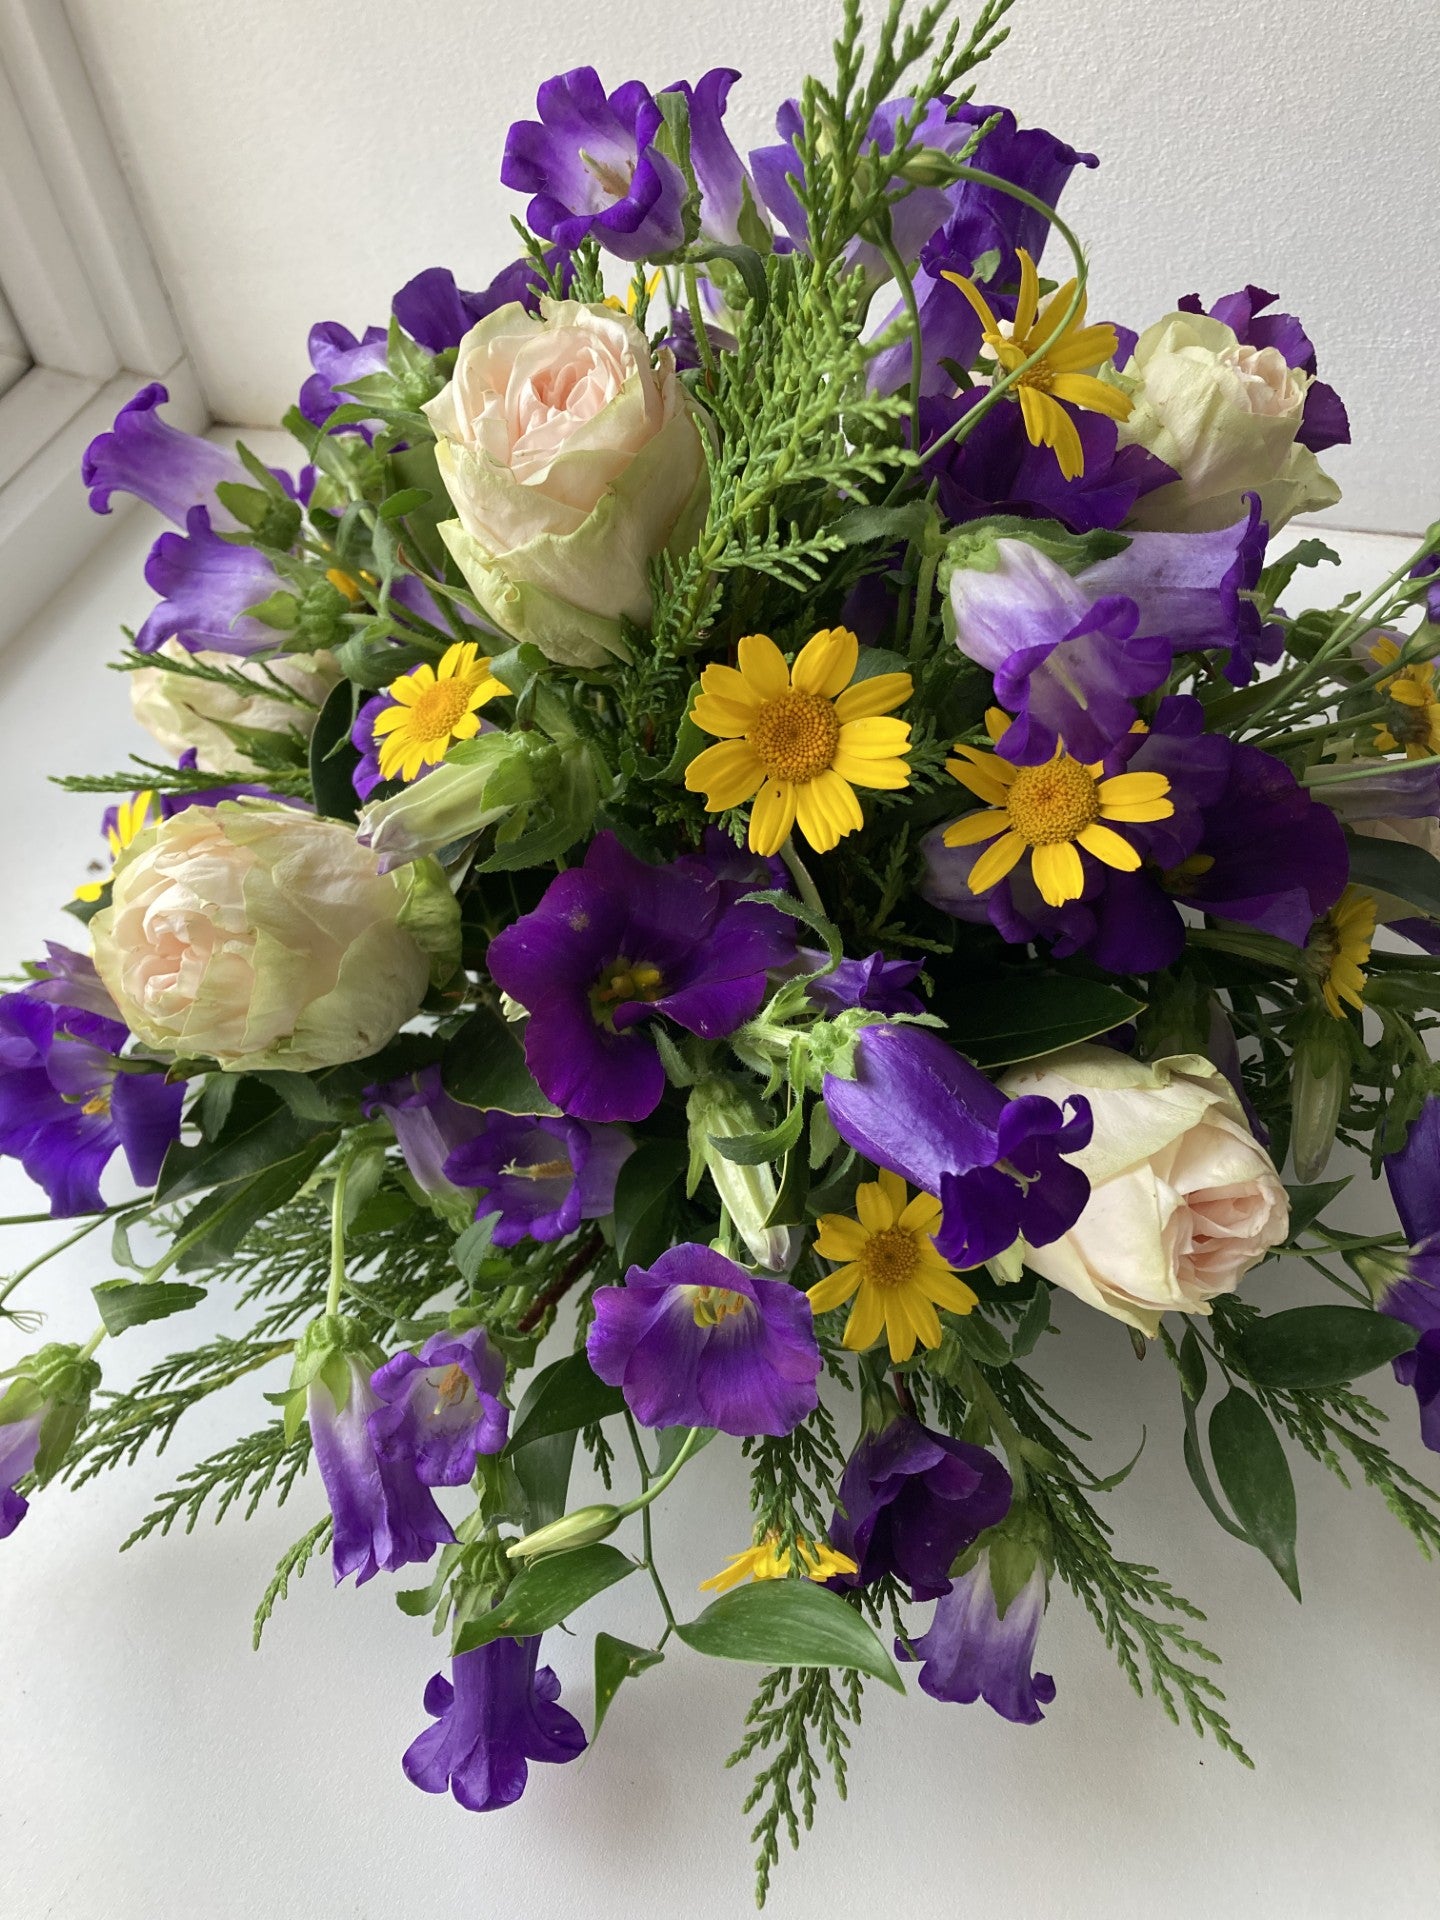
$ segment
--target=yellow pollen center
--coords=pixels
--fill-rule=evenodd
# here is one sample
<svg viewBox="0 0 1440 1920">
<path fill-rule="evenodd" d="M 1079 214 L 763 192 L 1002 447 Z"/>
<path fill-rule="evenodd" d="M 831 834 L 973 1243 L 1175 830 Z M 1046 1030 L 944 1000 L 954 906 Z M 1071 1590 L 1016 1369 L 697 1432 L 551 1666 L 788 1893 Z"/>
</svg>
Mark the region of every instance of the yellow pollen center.
<svg viewBox="0 0 1440 1920">
<path fill-rule="evenodd" d="M 728 1289 L 700 1286 L 692 1290 L 691 1306 L 695 1325 L 702 1327 L 716 1326 L 726 1319 L 742 1313 L 749 1303 L 743 1295 Z"/>
<path fill-rule="evenodd" d="M 470 1382 L 462 1367 L 457 1364 L 449 1367 L 435 1384 L 436 1400 L 435 1412 L 437 1416 L 464 1398 L 470 1389 Z"/>
<path fill-rule="evenodd" d="M 89 1117 L 108 1116 L 111 1110 L 111 1101 L 108 1091 L 101 1090 L 85 1102 L 81 1110 L 84 1115 Z"/>
<path fill-rule="evenodd" d="M 1007 808 L 1012 827 L 1031 846 L 1071 843 L 1101 815 L 1097 781 L 1082 764 L 1062 754 L 1044 765 L 1020 768 L 1008 791 Z"/>
<path fill-rule="evenodd" d="M 413 706 L 413 726 L 416 734 L 426 739 L 436 739 L 451 733 L 455 726 L 470 709 L 473 686 L 469 680 L 459 677 L 437 681 L 423 692 Z"/>
<path fill-rule="evenodd" d="M 804 784 L 832 766 L 840 739 L 840 725 L 832 701 L 820 695 L 792 691 L 761 706 L 745 737 L 769 777 Z"/>
<path fill-rule="evenodd" d="M 602 1006 L 629 1001 L 655 1002 L 664 996 L 665 988 L 661 970 L 652 964 L 631 962 L 621 956 L 610 966 L 592 992 L 594 1001 Z"/>
<path fill-rule="evenodd" d="M 896 1225 L 870 1236 L 859 1259 L 864 1279 L 873 1285 L 886 1289 L 901 1287 L 913 1278 L 919 1259 L 919 1249 L 915 1234 Z"/>
<path fill-rule="evenodd" d="M 1163 872 L 1160 877 L 1162 886 L 1168 893 L 1181 895 L 1189 893 L 1197 882 L 1215 865 L 1214 857 L 1204 854 L 1194 854 L 1176 866 Z"/>
<path fill-rule="evenodd" d="M 573 1170 L 570 1160 L 563 1158 L 524 1165 L 513 1162 L 502 1169 L 503 1174 L 509 1177 L 538 1181 L 564 1178 L 572 1174 Z"/>
</svg>

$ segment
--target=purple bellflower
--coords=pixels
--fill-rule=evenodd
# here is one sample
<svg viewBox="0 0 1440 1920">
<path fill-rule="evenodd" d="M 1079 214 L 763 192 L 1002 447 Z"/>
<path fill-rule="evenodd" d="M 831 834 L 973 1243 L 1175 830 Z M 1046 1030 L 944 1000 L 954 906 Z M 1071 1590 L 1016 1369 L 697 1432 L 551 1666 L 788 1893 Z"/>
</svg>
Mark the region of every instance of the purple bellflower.
<svg viewBox="0 0 1440 1920">
<path fill-rule="evenodd" d="M 154 652 L 173 637 L 192 652 L 202 649 L 242 656 L 274 649 L 276 631 L 246 612 L 286 585 L 263 553 L 253 546 L 224 541 L 213 531 L 210 510 L 197 504 L 185 516 L 185 533 L 163 532 L 153 546 L 145 567 L 145 580 L 161 598 L 140 629 L 135 640 L 138 652 Z"/>
<path fill-rule="evenodd" d="M 909 989 L 922 970 L 920 962 L 889 960 L 878 950 L 863 960 L 844 958 L 834 970 L 810 981 L 806 990 L 810 999 L 830 1013 L 857 1008 L 889 1015 L 924 1013 L 926 1004 Z M 807 970 L 824 966 L 827 956 L 819 950 L 800 948 L 797 958 Z"/>
<path fill-rule="evenodd" d="M 627 262 L 673 253 L 684 241 L 685 180 L 677 164 L 653 143 L 665 124 L 660 108 L 644 83 L 631 80 L 607 96 L 595 69 L 582 66 L 544 82 L 537 95 L 538 120 L 514 122 L 507 136 L 501 172 L 502 184 L 531 195 L 526 222 L 535 233 L 569 250 L 588 237 Z"/>
<path fill-rule="evenodd" d="M 942 1222 L 934 1241 L 942 1257 L 959 1268 L 973 1267 L 1004 1252 L 1022 1235 L 1033 1245 L 1047 1245 L 1071 1228 L 1089 1199 L 1089 1181 L 1064 1156 L 1081 1151 L 1091 1141 L 1092 1123 L 1088 1103 L 1077 1097 L 1063 1108 L 1040 1095 L 1007 1100 L 992 1083 L 930 1030 L 909 1026 L 868 1026 L 857 1034 L 852 1079 L 826 1073 L 822 1091 L 828 1115 L 843 1140 L 873 1164 L 889 1169 L 942 1202 Z"/>
<path fill-rule="evenodd" d="M 720 245 L 755 244 L 767 240 L 768 225 L 751 178 L 723 123 L 731 87 L 741 76 L 736 69 L 714 68 L 705 73 L 697 83 L 679 82 L 665 91 L 683 94 L 689 110 L 690 157 L 700 191 L 700 236 Z"/>
<path fill-rule="evenodd" d="M 1293 314 L 1264 312 L 1279 296 L 1249 284 L 1241 290 L 1221 298 L 1207 311 L 1210 317 L 1230 327 L 1242 346 L 1277 349 L 1288 366 L 1311 375 L 1297 441 L 1317 454 L 1337 444 L 1349 444 L 1351 433 L 1346 410 L 1334 388 L 1313 378 L 1317 364 L 1315 349 L 1299 320 Z M 1187 295 L 1178 300 L 1179 310 L 1198 314 L 1206 311 L 1197 295 Z"/>
<path fill-rule="evenodd" d="M 153 1187 L 167 1149 L 179 1135 L 184 1084 L 168 1084 L 162 1072 L 125 1071 L 118 1058 L 130 1035 L 122 1022 L 86 1010 L 50 1002 L 42 985 L 0 997 L 0 1153 L 18 1158 L 28 1175 L 48 1193 L 54 1218 L 102 1211 L 100 1176 L 117 1150 L 122 1150 L 137 1186 Z"/>
<path fill-rule="evenodd" d="M 0 1540 L 14 1532 L 28 1511 L 28 1500 L 17 1491 L 18 1483 L 30 1476 L 43 1488 L 62 1467 L 101 1377 L 100 1368 L 89 1355 L 73 1345 L 52 1342 L 8 1371 L 8 1384 L 0 1392 Z"/>
<path fill-rule="evenodd" d="M 898 1417 L 882 1428 L 864 1432 L 845 1470 L 829 1535 L 832 1545 L 857 1563 L 857 1573 L 836 1576 L 833 1585 L 849 1587 L 865 1586 L 888 1574 L 905 1585 L 915 1600 L 933 1599 L 949 1590 L 951 1564 L 986 1530 L 1002 1521 L 1009 1509 L 1012 1487 L 1007 1469 L 984 1448 L 928 1430 L 909 1417 Z"/>
<path fill-rule="evenodd" d="M 498 986 L 529 1011 L 524 1044 L 529 1069 L 548 1098 L 571 1117 L 597 1121 L 638 1121 L 651 1114 L 665 1090 L 665 1069 L 643 1023 L 662 1015 L 706 1039 L 725 1037 L 754 1015 L 764 998 L 767 971 L 793 957 L 793 936 L 785 919 L 771 908 L 734 903 L 734 890 L 692 859 L 656 867 L 630 853 L 607 831 L 590 841 L 583 865 L 558 875 L 537 907 L 494 938 L 486 962 Z"/>
<path fill-rule="evenodd" d="M 516 1116 L 495 1110 L 481 1116 L 482 1127 L 451 1154 L 445 1165 L 446 1176 L 457 1186 L 479 1191 L 474 1213 L 478 1220 L 499 1212 L 492 1234 L 495 1245 L 509 1247 L 528 1237 L 541 1242 L 557 1240 L 574 1231 L 581 1220 L 605 1218 L 612 1212 L 618 1174 L 635 1146 L 627 1129 L 559 1118 Z"/>
<path fill-rule="evenodd" d="M 738 1437 L 787 1434 L 815 1409 L 818 1399 L 815 1382 L 822 1363 L 806 1294 L 782 1281 L 753 1277 L 718 1251 L 690 1243 L 670 1248 L 648 1269 L 631 1266 L 623 1286 L 600 1288 L 593 1297 L 595 1317 L 586 1342 L 591 1367 L 600 1379 L 621 1389 L 630 1411 L 645 1427 L 708 1426 Z"/>
<path fill-rule="evenodd" d="M 419 344 L 435 355 L 458 345 L 470 328 L 500 307 L 519 302 L 528 313 L 537 313 L 545 284 L 534 262 L 523 256 L 504 267 L 485 288 L 474 292 L 460 289 L 451 270 L 435 267 L 421 271 L 395 294 L 391 309 L 400 326 Z M 553 248 L 545 254 L 545 267 L 556 276 L 563 295 L 573 280 L 573 261 L 568 253 Z"/>
<path fill-rule="evenodd" d="M 29 1502 L 16 1491 L 17 1484 L 33 1472 L 41 1441 L 43 1410 L 38 1409 L 0 1425 L 0 1541 L 13 1533 L 28 1512 Z M 4 1402 L 0 1400 L 0 1412 L 4 1411 Z"/>
<path fill-rule="evenodd" d="M 457 1333 L 447 1331 L 432 1335 L 417 1352 L 402 1351 L 384 1363 L 372 1376 L 371 1389 L 380 1403 L 366 1420 L 376 1456 L 381 1462 L 409 1465 L 423 1486 L 464 1486 L 473 1475 L 478 1455 L 499 1453 L 505 1445 L 509 1414 L 499 1399 L 506 1378 L 504 1357 L 490 1347 L 483 1327 Z"/>
<path fill-rule="evenodd" d="M 369 1418 L 385 1405 L 371 1385 L 383 1358 L 373 1349 L 359 1345 L 353 1325 L 329 1314 L 313 1324 L 297 1348 L 292 1383 L 292 1410 L 300 1394 L 334 1521 L 333 1561 L 336 1584 L 354 1572 L 358 1586 L 379 1573 L 430 1560 L 437 1546 L 452 1543 L 455 1534 L 408 1456 L 380 1457 L 370 1431 Z"/>
<path fill-rule="evenodd" d="M 340 322 L 317 322 L 310 330 L 307 345 L 313 373 L 302 385 L 298 401 L 300 413 L 313 425 L 323 427 L 335 409 L 352 399 L 345 389 L 353 382 L 387 370 L 387 334 L 385 328 L 370 326 L 360 338 Z M 353 427 L 336 431 L 356 431 Z"/>
<path fill-rule="evenodd" d="M 576 1719 L 558 1704 L 561 1687 L 551 1667 L 537 1668 L 540 1635 L 520 1640 L 499 1638 L 452 1660 L 453 1684 L 440 1673 L 432 1677 L 424 1696 L 424 1707 L 436 1720 L 408 1748 L 401 1763 L 408 1778 L 425 1792 L 442 1793 L 448 1788 L 462 1808 L 483 1813 L 513 1804 L 525 1792 L 529 1762 L 565 1763 L 585 1749 L 585 1734 Z"/>
<path fill-rule="evenodd" d="M 149 383 L 121 408 L 111 430 L 92 439 L 82 459 L 82 478 L 89 491 L 89 504 L 96 513 L 109 513 L 112 494 L 125 491 L 148 503 L 177 526 L 184 527 L 191 507 L 205 505 L 215 526 L 230 531 L 238 523 L 219 502 L 215 489 L 222 482 L 250 483 L 250 478 L 236 452 L 168 425 L 158 408 L 170 398 L 163 384 Z M 304 499 L 313 483 L 314 469 L 306 468 L 297 480 L 278 470 L 272 470 L 292 498 Z"/>
<path fill-rule="evenodd" d="M 425 1194 L 458 1199 L 458 1187 L 464 1184 L 447 1178 L 446 1163 L 454 1151 L 486 1128 L 487 1115 L 481 1110 L 457 1101 L 444 1090 L 439 1062 L 426 1065 L 413 1074 L 366 1090 L 367 1112 L 379 1112 L 390 1122 L 409 1172 Z"/>
<path fill-rule="evenodd" d="M 1413 1388 L 1418 1403 L 1422 1441 L 1429 1450 L 1440 1452 L 1440 1095 L 1428 1095 L 1400 1150 L 1386 1159 L 1385 1172 L 1408 1247 L 1403 1276 L 1391 1283 L 1378 1303 L 1382 1312 L 1414 1328 L 1419 1335 L 1417 1346 L 1391 1363 L 1398 1383 Z"/>
<path fill-rule="evenodd" d="M 1050 448 L 1032 446 L 1017 408 L 1004 405 L 990 408 L 961 440 L 947 442 L 927 460 L 926 474 L 937 482 L 937 501 L 946 520 L 957 525 L 998 512 L 1056 521 L 1075 533 L 1122 527 L 1142 496 L 1177 478 L 1172 468 L 1137 444 L 1118 447 L 1118 423 L 1099 413 L 1072 414 L 1084 454 L 1083 472 L 1067 480 Z M 921 401 L 921 451 L 931 448 L 961 418 L 986 397 L 984 386 L 952 396 Z"/>
<path fill-rule="evenodd" d="M 1084 894 L 1058 908 L 1046 904 L 1023 864 L 980 896 L 971 891 L 968 878 L 979 849 L 944 847 L 942 828 L 925 837 L 922 894 L 934 905 L 962 920 L 990 924 L 1011 944 L 1046 939 L 1059 959 L 1078 953 L 1112 973 L 1149 973 L 1174 963 L 1184 946 L 1183 904 L 1302 946 L 1314 922 L 1340 897 L 1349 871 L 1344 833 L 1332 812 L 1311 798 L 1284 764 L 1251 745 L 1204 733 L 1204 711 L 1191 696 L 1169 696 L 1161 702 L 1146 733 L 1131 735 L 1104 764 L 1106 772 L 1159 772 L 1169 780 L 1170 818 L 1126 829 L 1143 861 L 1138 871 L 1123 872 L 1086 861 Z"/>
<path fill-rule="evenodd" d="M 992 1583 L 988 1548 L 981 1548 L 972 1566 L 955 1578 L 948 1592 L 939 1597 L 929 1631 L 913 1641 L 913 1655 L 897 1640 L 897 1656 L 923 1661 L 918 1678 L 921 1689 L 934 1699 L 969 1705 L 982 1698 L 1000 1715 L 1015 1724 L 1033 1724 L 1044 1718 L 1043 1707 L 1054 1701 L 1056 1689 L 1051 1675 L 1032 1672 L 1033 1658 L 1046 1603 L 1046 1575 L 1038 1558 L 1031 1575 L 1000 1616 Z"/>
</svg>

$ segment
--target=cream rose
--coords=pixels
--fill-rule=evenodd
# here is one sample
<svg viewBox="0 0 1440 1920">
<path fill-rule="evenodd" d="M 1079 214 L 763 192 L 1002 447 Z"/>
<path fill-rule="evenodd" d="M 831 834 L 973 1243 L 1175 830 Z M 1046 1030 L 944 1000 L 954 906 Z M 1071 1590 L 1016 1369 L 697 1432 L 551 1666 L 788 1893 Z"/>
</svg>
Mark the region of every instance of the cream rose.
<svg viewBox="0 0 1440 1920">
<path fill-rule="evenodd" d="M 1131 415 L 1120 427 L 1120 445 L 1139 443 L 1175 469 L 1180 479 L 1143 497 L 1132 517 L 1137 528 L 1202 531 L 1230 526 L 1244 515 L 1243 494 L 1256 492 L 1272 534 L 1297 514 L 1329 507 L 1341 494 L 1309 449 L 1296 442 L 1311 376 L 1289 367 L 1277 349 L 1242 345 L 1231 328 L 1207 316 L 1175 312 L 1142 333 L 1119 380 L 1133 400 Z"/>
<path fill-rule="evenodd" d="M 385 1044 L 418 1009 L 431 981 L 448 978 L 459 958 L 458 910 L 439 868 L 427 860 L 386 876 L 349 826 L 281 805 L 229 802 L 186 809 L 140 836 L 116 863 L 111 903 L 90 922 L 95 965 L 128 1026 L 143 1042 L 167 1054 L 208 1056 L 230 1071 L 272 1068 L 311 1070 L 366 1057 Z"/>
<path fill-rule="evenodd" d="M 436 433 L 439 470 L 459 518 L 440 527 L 447 545 L 486 614 L 510 636 L 533 642 L 560 664 L 591 668 L 627 654 L 620 628 L 622 617 L 643 625 L 652 613 L 648 566 L 662 551 L 689 546 L 700 529 L 708 501 L 708 477 L 699 414 L 677 378 L 671 353 L 664 349 L 652 360 L 647 340 L 629 317 L 604 306 L 545 300 L 538 319 L 516 303 L 502 307 L 475 326 L 460 343 L 452 381 L 424 409 Z"/>
<path fill-rule="evenodd" d="M 1075 1226 L 1058 1241 L 1040 1248 L 1024 1247 L 1024 1259 L 1033 1271 L 1153 1338 L 1165 1311 L 1208 1314 L 1214 1296 L 1234 1291 L 1242 1276 L 1289 1232 L 1288 1197 L 1268 1154 L 1255 1138 L 1233 1089 L 1218 1069 L 1199 1055 L 1178 1055 L 1146 1065 L 1104 1048 L 1083 1045 L 1013 1071 L 999 1083 L 1012 1096 L 1040 1094 L 1057 1101 L 1080 1095 L 1091 1101 L 1095 1131 L 1090 1147 L 1070 1157 L 1091 1181 L 1091 1197 Z"/>
<path fill-rule="evenodd" d="M 276 655 L 262 660 L 203 650 L 192 653 L 173 637 L 157 649 L 161 655 L 180 662 L 193 662 L 238 676 L 255 687 L 253 693 L 241 692 L 236 686 L 159 666 L 138 669 L 130 676 L 133 714 L 161 745 L 177 755 L 193 748 L 200 771 L 257 774 L 264 769 L 241 745 L 246 734 L 293 734 L 303 741 L 309 738 L 327 694 L 343 675 L 339 664 L 330 652 Z M 300 698 L 293 701 L 274 688 L 277 681 Z"/>
</svg>

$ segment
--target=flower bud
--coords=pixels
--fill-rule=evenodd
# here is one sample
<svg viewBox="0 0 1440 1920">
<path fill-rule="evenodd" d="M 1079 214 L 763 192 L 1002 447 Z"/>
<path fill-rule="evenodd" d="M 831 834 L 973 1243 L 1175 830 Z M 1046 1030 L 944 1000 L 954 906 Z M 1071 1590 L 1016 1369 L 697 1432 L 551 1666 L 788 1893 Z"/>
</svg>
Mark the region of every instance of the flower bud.
<svg viewBox="0 0 1440 1920">
<path fill-rule="evenodd" d="M 602 1541 L 614 1531 L 623 1517 L 619 1508 L 612 1504 L 602 1503 L 575 1510 L 512 1543 L 507 1550 L 509 1558 L 529 1563 L 542 1557 L 579 1548 Z"/>
<path fill-rule="evenodd" d="M 389 799 L 371 802 L 361 811 L 358 839 L 378 855 L 381 873 L 440 851 L 479 832 L 547 794 L 559 776 L 562 756 L 553 744 L 538 733 L 496 731 L 453 746 L 442 764 Z"/>
<path fill-rule="evenodd" d="M 1314 1010 L 1303 1020 L 1295 1040 L 1292 1069 L 1292 1158 L 1297 1180 L 1307 1184 L 1319 1178 L 1324 1169 L 1334 1143 L 1341 1107 L 1352 1078 L 1347 1029 L 1319 1008 Z"/>
<path fill-rule="evenodd" d="M 102 1376 L 98 1364 L 74 1345 L 48 1344 L 13 1368 L 10 1385 L 0 1397 L 0 1540 L 12 1533 L 28 1511 L 28 1502 L 14 1490 L 19 1481 L 31 1475 L 42 1488 L 59 1472 L 89 1407 L 90 1399 Z"/>
<path fill-rule="evenodd" d="M 727 1158 L 715 1143 L 765 1131 L 771 1122 L 759 1103 L 735 1083 L 713 1077 L 696 1084 L 687 1103 L 690 1133 L 690 1190 L 707 1169 L 727 1213 L 756 1265 L 772 1273 L 787 1270 L 795 1256 L 795 1236 L 791 1229 L 767 1224 L 780 1194 L 773 1166 L 767 1161 L 746 1165 Z"/>
</svg>

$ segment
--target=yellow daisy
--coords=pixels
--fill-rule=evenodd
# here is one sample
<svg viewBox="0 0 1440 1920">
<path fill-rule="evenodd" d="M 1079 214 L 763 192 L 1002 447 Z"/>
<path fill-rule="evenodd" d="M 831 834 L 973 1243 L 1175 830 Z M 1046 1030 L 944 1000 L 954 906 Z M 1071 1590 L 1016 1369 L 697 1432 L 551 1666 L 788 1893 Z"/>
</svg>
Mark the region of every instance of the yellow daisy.
<svg viewBox="0 0 1440 1920">
<path fill-rule="evenodd" d="M 1023 374 L 1015 387 L 1030 444 L 1051 446 L 1066 480 L 1082 475 L 1085 456 L 1077 427 L 1061 402 L 1124 421 L 1133 404 L 1124 392 L 1094 377 L 1094 370 L 1114 358 L 1119 346 L 1116 330 L 1108 324 L 1084 326 L 1086 303 L 1083 294 L 1077 312 L 1045 355 Z M 984 328 L 984 343 L 1002 371 L 1011 372 L 1047 341 L 1074 294 L 1074 279 L 1057 288 L 1041 310 L 1037 269 L 1027 250 L 1019 249 L 1020 287 L 1014 321 L 1007 333 L 973 280 L 947 270 L 942 277 L 959 288 L 974 309 Z"/>
<path fill-rule="evenodd" d="M 423 767 L 439 765 L 453 741 L 473 738 L 481 729 L 477 711 L 493 698 L 510 690 L 490 672 L 490 657 L 479 656 L 475 642 L 462 642 L 450 646 L 435 669 L 426 663 L 393 681 L 387 690 L 395 704 L 380 711 L 372 729 L 380 747 L 380 773 L 386 779 L 414 780 Z"/>
<path fill-rule="evenodd" d="M 862 1183 L 856 1190 L 856 1219 L 831 1214 L 821 1217 L 815 1248 L 823 1259 L 845 1263 L 807 1292 L 814 1313 L 824 1313 L 854 1297 L 842 1344 L 858 1352 L 870 1347 L 885 1330 L 892 1361 L 909 1360 L 918 1342 L 928 1349 L 938 1346 L 942 1337 L 936 1306 L 961 1314 L 970 1313 L 979 1298 L 937 1251 L 932 1237 L 941 1219 L 941 1202 L 926 1193 L 909 1198 L 905 1181 L 895 1173 L 881 1169 L 875 1182 Z"/>
<path fill-rule="evenodd" d="M 1321 992 L 1329 1013 L 1336 1018 L 1344 1018 L 1343 1002 L 1360 1012 L 1364 1010 L 1365 962 L 1369 959 L 1377 920 L 1376 900 L 1355 886 L 1347 886 L 1338 903 L 1318 922 L 1307 943 L 1307 951 L 1322 965 Z"/>
<path fill-rule="evenodd" d="M 1407 759 L 1423 759 L 1440 752 L 1440 705 L 1435 686 L 1435 662 L 1417 660 L 1399 669 L 1397 673 L 1379 682 L 1379 687 L 1399 709 L 1388 721 L 1375 725 L 1375 746 L 1381 752 L 1395 752 L 1403 746 Z M 1378 666 L 1387 666 L 1398 660 L 1402 649 L 1392 637 L 1382 634 L 1370 649 L 1370 656 Z"/>
<path fill-rule="evenodd" d="M 686 787 L 704 793 L 707 810 L 724 811 L 755 797 L 749 824 L 749 848 L 764 857 L 778 853 L 796 824 L 812 848 L 824 853 L 865 823 L 853 788 L 900 789 L 909 784 L 909 724 L 886 716 L 910 697 L 914 687 L 909 673 L 880 674 L 851 686 L 860 647 L 853 631 L 838 628 L 817 632 L 800 651 L 791 669 L 771 638 L 756 633 L 738 641 L 738 669 L 715 664 L 705 668 L 690 717 L 697 726 L 720 740 L 699 754 L 686 769 Z"/>
<path fill-rule="evenodd" d="M 133 795 L 114 810 L 114 819 L 106 824 L 105 831 L 113 862 L 149 826 L 156 823 L 160 817 L 158 798 L 154 791 L 146 790 Z M 75 899 L 87 903 L 99 901 L 112 875 L 106 874 L 103 879 L 83 884 L 75 890 Z"/>
<path fill-rule="evenodd" d="M 982 894 L 1007 876 L 1028 849 L 1034 881 L 1047 905 L 1057 907 L 1082 896 L 1085 881 L 1080 849 L 1112 868 L 1130 872 L 1142 865 L 1138 851 L 1108 823 L 1146 823 L 1168 818 L 1174 811 L 1166 775 L 1136 771 L 1105 777 L 1101 766 L 1078 763 L 1059 747 L 1050 762 L 1019 767 L 993 754 L 957 743 L 958 758 L 945 763 L 953 777 L 987 803 L 987 809 L 964 815 L 944 830 L 944 843 L 951 848 L 994 841 L 976 861 L 967 880 L 973 893 Z M 992 742 L 1000 739 L 1010 723 L 1003 711 L 990 709 L 985 724 Z"/>
<path fill-rule="evenodd" d="M 786 1578 L 791 1568 L 791 1553 L 780 1549 L 777 1537 L 771 1533 L 765 1539 L 732 1558 L 723 1570 L 700 1584 L 700 1590 L 723 1593 L 749 1579 L 760 1581 Z M 799 1539 L 796 1543 L 806 1578 L 819 1583 L 841 1574 L 858 1572 L 857 1563 L 822 1540 L 810 1541 Z"/>
</svg>

